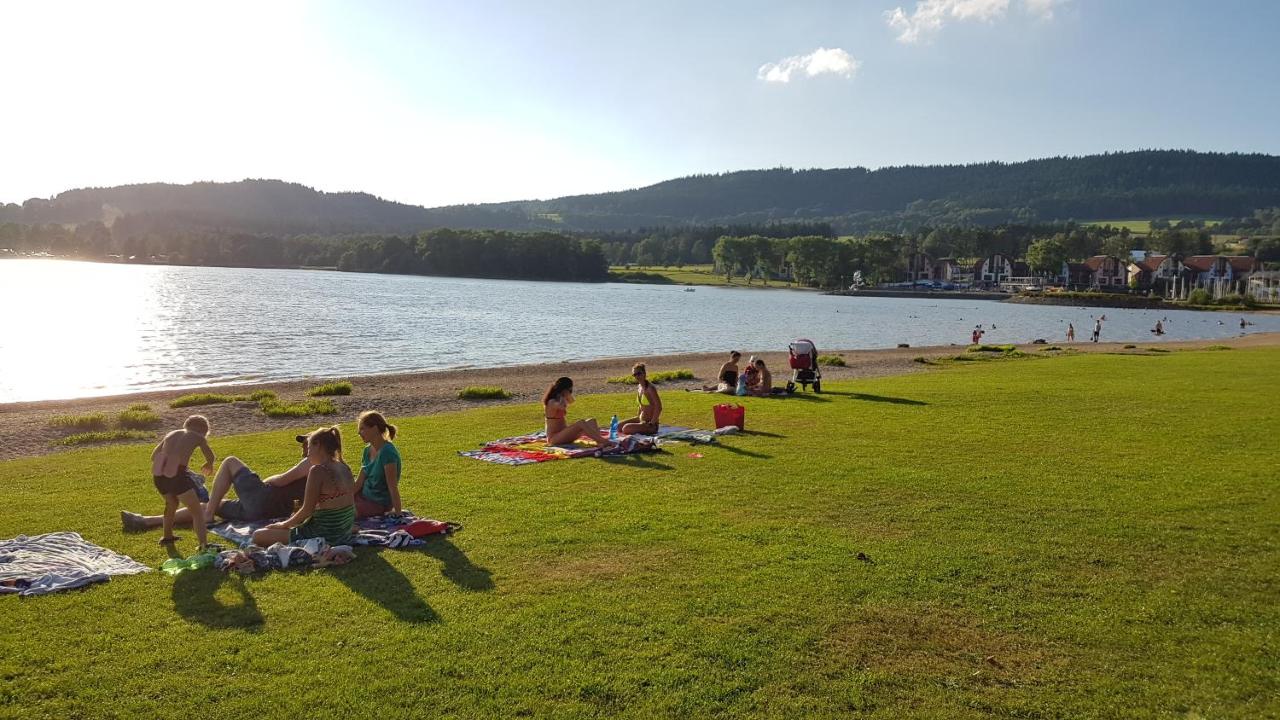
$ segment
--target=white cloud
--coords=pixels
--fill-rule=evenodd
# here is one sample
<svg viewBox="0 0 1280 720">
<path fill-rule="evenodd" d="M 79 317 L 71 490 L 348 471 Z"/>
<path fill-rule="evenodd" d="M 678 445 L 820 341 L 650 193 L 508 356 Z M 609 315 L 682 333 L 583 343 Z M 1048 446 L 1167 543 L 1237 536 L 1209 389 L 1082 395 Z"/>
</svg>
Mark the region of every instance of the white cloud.
<svg viewBox="0 0 1280 720">
<path fill-rule="evenodd" d="M 884 13 L 887 24 L 898 33 L 897 39 L 902 43 L 911 44 L 927 41 L 948 23 L 975 20 L 989 22 L 1004 18 L 1008 12 L 1012 0 L 918 0 L 913 12 L 909 14 L 900 6 Z M 1062 4 L 1068 0 L 1017 0 L 1027 13 L 1043 20 L 1053 19 L 1054 7 Z"/>
<path fill-rule="evenodd" d="M 861 62 L 855 59 L 844 50 L 839 48 L 828 49 L 820 47 L 809 54 L 786 57 L 775 63 L 767 63 L 761 66 L 757 73 L 758 79 L 768 82 L 787 83 L 791 81 L 793 75 L 801 73 L 808 78 L 829 73 L 852 79 L 861 66 Z"/>
</svg>

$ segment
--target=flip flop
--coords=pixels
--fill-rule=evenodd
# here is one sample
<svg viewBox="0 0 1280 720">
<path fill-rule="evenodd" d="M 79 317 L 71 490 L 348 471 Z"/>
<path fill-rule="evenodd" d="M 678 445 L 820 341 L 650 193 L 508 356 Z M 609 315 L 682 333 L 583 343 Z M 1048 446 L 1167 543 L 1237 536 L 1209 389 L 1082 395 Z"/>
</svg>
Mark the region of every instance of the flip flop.
<svg viewBox="0 0 1280 720">
<path fill-rule="evenodd" d="M 140 532 L 148 529 L 141 515 L 126 511 L 120 511 L 120 517 L 123 529 L 128 532 Z"/>
<path fill-rule="evenodd" d="M 179 539 L 180 541 L 180 536 L 169 536 L 163 537 L 157 543 L 161 545 L 176 543 Z"/>
</svg>

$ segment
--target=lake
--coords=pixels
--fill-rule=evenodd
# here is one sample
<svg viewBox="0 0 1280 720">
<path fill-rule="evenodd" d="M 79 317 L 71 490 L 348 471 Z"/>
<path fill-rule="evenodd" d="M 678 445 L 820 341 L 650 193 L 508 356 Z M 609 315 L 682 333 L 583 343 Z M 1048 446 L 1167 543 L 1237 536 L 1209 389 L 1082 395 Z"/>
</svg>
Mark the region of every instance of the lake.
<svg viewBox="0 0 1280 720">
<path fill-rule="evenodd" d="M 700 287 L 692 293 L 679 286 L 531 282 L 311 271 L 126 265 L 23 259 L 0 261 L 0 403 L 248 382 L 665 354 L 681 352 L 784 349 L 793 337 L 811 337 L 821 349 L 967 344 L 972 327 L 981 322 L 988 330 L 983 342 L 1063 341 L 1068 321 L 1075 324 L 1078 340 L 1087 339 L 1095 314 L 1106 314 L 1103 340 L 1154 343 L 1168 340 L 1239 336 L 1239 314 L 1006 304 L 994 301 L 834 297 L 811 292 Z M 1254 315 L 1249 331 L 1280 331 L 1280 316 Z M 1163 317 L 1167 334 L 1158 339 L 1148 331 Z"/>
</svg>

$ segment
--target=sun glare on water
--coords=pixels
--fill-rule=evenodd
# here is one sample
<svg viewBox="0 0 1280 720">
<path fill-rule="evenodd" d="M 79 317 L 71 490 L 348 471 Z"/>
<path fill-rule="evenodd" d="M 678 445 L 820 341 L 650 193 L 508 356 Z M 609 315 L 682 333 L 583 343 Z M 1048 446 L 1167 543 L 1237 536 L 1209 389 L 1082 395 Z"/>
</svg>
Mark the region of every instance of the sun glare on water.
<svg viewBox="0 0 1280 720">
<path fill-rule="evenodd" d="M 158 268 L 108 265 L 56 260 L 10 260 L 0 263 L 0 306 L 3 319 L 0 331 L 0 402 L 107 394 L 127 391 L 138 378 L 138 366 L 145 366 L 148 359 L 175 349 L 155 320 L 151 306 L 161 291 L 159 285 L 163 274 Z"/>
</svg>

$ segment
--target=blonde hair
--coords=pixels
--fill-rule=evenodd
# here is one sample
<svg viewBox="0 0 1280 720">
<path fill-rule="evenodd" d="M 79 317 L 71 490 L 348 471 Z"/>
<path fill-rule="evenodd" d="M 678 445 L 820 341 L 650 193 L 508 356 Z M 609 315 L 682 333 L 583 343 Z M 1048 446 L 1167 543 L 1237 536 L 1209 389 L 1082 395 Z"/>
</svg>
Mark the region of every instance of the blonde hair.
<svg viewBox="0 0 1280 720">
<path fill-rule="evenodd" d="M 184 421 L 183 428 L 188 431 L 195 432 L 204 435 L 208 435 L 210 431 L 210 423 L 206 417 L 202 415 L 191 415 Z"/>
<path fill-rule="evenodd" d="M 314 431 L 308 435 L 308 447 L 314 446 L 318 443 L 320 447 L 324 449 L 339 460 L 342 461 L 342 448 L 340 428 L 335 425 L 328 428 L 321 428 Z"/>
<path fill-rule="evenodd" d="M 397 429 L 395 425 L 388 423 L 383 415 L 379 411 L 370 410 L 361 413 L 358 417 L 358 425 L 376 427 L 382 434 L 390 440 L 394 440 L 397 433 Z"/>
</svg>

